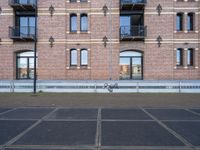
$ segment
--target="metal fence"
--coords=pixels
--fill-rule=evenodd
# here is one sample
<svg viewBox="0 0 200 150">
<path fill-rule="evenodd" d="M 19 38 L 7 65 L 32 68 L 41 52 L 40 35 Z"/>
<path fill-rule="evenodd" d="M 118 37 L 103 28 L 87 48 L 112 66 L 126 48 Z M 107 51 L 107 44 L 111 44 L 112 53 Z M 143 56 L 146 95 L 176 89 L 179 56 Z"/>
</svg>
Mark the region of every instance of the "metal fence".
<svg viewBox="0 0 200 150">
<path fill-rule="evenodd" d="M 37 82 L 37 92 L 46 92 L 67 93 L 120 93 L 200 93 L 200 80 L 194 81 L 108 81 L 63 81 L 61 80 L 57 81 L 53 81 L 41 80 Z M 33 82 L 31 81 L 22 81 L 14 80 L 16 81 L 11 81 L 5 80 L 7 81 L 0 81 L 0 92 L 33 92 Z"/>
</svg>

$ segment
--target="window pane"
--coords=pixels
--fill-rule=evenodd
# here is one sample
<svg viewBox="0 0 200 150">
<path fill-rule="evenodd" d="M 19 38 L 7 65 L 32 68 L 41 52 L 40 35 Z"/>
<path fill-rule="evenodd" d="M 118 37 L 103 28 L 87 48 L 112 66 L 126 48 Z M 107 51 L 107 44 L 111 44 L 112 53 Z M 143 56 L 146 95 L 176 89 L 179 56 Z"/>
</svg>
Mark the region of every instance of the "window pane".
<svg viewBox="0 0 200 150">
<path fill-rule="evenodd" d="M 193 50 L 192 49 L 188 49 L 188 59 L 187 57 L 188 63 L 186 63 L 190 66 L 193 66 Z"/>
<path fill-rule="evenodd" d="M 183 56 L 182 53 L 182 49 L 177 49 L 176 59 L 176 63 L 178 66 L 182 65 L 182 62 L 183 58 L 182 60 Z"/>
<path fill-rule="evenodd" d="M 70 62 L 71 60 L 71 65 L 77 65 L 77 50 L 71 50 L 71 59 Z"/>
<path fill-rule="evenodd" d="M 88 65 L 88 51 L 86 50 L 82 50 L 81 53 L 81 65 Z"/>
<path fill-rule="evenodd" d="M 194 24 L 194 20 L 192 19 L 194 19 L 193 14 L 188 14 L 188 20 L 187 18 L 188 24 L 188 31 L 192 31 L 193 29 Z"/>
<path fill-rule="evenodd" d="M 82 15 L 84 16 L 81 16 L 81 31 L 87 31 L 88 29 L 88 17 L 86 15 Z"/>
<path fill-rule="evenodd" d="M 77 30 L 77 16 L 76 15 L 72 15 L 70 20 L 71 22 L 71 26 L 70 24 L 71 28 L 71 32 L 76 32 Z"/>
<path fill-rule="evenodd" d="M 181 14 L 177 14 L 176 21 L 176 27 L 177 31 L 182 31 L 183 30 L 182 26 L 183 28 L 183 15 Z"/>
</svg>

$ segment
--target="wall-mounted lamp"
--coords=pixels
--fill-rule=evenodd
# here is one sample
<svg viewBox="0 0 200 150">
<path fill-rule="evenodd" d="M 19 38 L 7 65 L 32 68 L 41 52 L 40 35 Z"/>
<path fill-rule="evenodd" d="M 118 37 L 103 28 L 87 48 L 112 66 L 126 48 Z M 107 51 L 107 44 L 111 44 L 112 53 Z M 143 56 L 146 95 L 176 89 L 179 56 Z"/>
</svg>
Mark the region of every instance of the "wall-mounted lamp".
<svg viewBox="0 0 200 150">
<path fill-rule="evenodd" d="M 103 36 L 104 47 L 106 48 L 108 40 L 109 39 L 105 36 L 104 38 Z"/>
<path fill-rule="evenodd" d="M 106 3 L 103 7 L 104 16 L 106 16 L 108 11 L 108 6 L 107 8 Z"/>
<path fill-rule="evenodd" d="M 162 40 L 162 37 L 160 35 L 157 37 L 158 47 L 160 47 L 162 43 L 161 44 Z"/>
<path fill-rule="evenodd" d="M 156 9 L 158 13 L 159 17 L 160 16 L 162 11 L 162 7 L 161 4 L 159 4 Z"/>
<path fill-rule="evenodd" d="M 51 16 L 52 17 L 55 10 L 53 6 L 52 5 L 49 7 L 49 11 Z"/>
<path fill-rule="evenodd" d="M 55 41 L 53 37 L 51 36 L 49 39 L 50 45 L 52 49 L 53 46 Z"/>
</svg>

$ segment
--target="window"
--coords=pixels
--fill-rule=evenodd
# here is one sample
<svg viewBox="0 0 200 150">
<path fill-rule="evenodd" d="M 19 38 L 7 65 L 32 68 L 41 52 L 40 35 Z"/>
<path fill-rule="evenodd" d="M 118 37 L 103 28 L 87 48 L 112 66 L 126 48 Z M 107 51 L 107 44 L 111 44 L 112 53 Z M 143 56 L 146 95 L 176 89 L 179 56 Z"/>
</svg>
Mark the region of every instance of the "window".
<svg viewBox="0 0 200 150">
<path fill-rule="evenodd" d="M 86 49 L 82 49 L 84 50 L 81 50 L 81 66 L 87 66 L 88 64 L 88 51 Z"/>
<path fill-rule="evenodd" d="M 70 3 L 78 2 L 76 0 L 70 0 Z"/>
<path fill-rule="evenodd" d="M 31 16 L 18 16 L 16 17 L 16 21 L 15 25 L 16 23 L 16 28 L 18 32 L 19 36 L 30 36 L 35 34 L 35 17 Z"/>
<path fill-rule="evenodd" d="M 87 14 L 82 14 L 81 17 L 81 22 L 80 26 L 81 28 L 81 32 L 87 32 L 88 30 L 88 18 Z"/>
<path fill-rule="evenodd" d="M 183 13 L 178 13 L 176 17 L 176 30 L 179 31 L 183 31 Z"/>
<path fill-rule="evenodd" d="M 194 53 L 193 49 L 189 48 L 191 49 L 188 49 L 187 54 L 187 65 L 189 66 L 193 66 L 194 62 L 193 64 L 194 54 L 192 53 Z"/>
<path fill-rule="evenodd" d="M 70 31 L 73 32 L 77 32 L 77 15 L 75 14 L 71 14 L 70 17 Z"/>
<path fill-rule="evenodd" d="M 183 49 L 179 48 L 178 50 L 177 48 L 176 57 L 176 65 L 179 66 L 183 66 Z"/>
<path fill-rule="evenodd" d="M 17 74 L 16 78 L 19 79 L 33 79 L 34 77 L 34 52 L 30 51 L 25 52 L 17 53 L 16 60 L 17 61 L 16 68 L 16 76 Z"/>
<path fill-rule="evenodd" d="M 76 66 L 77 64 L 77 50 L 76 49 L 72 49 L 70 52 L 70 65 L 72 66 Z"/>
<path fill-rule="evenodd" d="M 87 0 L 80 0 L 80 2 L 87 2 Z"/>
<path fill-rule="evenodd" d="M 194 29 L 194 13 L 189 13 L 187 16 L 187 23 L 188 31 L 193 31 Z"/>
</svg>

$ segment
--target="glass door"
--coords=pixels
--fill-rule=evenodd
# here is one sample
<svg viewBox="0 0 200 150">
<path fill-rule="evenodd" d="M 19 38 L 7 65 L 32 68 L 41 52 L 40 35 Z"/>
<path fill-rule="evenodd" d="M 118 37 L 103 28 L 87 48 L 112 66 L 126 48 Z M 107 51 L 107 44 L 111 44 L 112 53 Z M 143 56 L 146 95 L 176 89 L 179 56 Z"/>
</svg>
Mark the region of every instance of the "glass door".
<svg viewBox="0 0 200 150">
<path fill-rule="evenodd" d="M 120 79 L 122 80 L 126 80 L 130 79 L 131 68 L 130 63 L 130 58 L 120 58 Z"/>
<path fill-rule="evenodd" d="M 131 63 L 132 67 L 132 79 L 137 80 L 141 80 L 142 78 L 142 58 L 140 57 L 133 57 L 132 60 L 132 65 Z"/>
</svg>

